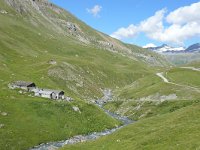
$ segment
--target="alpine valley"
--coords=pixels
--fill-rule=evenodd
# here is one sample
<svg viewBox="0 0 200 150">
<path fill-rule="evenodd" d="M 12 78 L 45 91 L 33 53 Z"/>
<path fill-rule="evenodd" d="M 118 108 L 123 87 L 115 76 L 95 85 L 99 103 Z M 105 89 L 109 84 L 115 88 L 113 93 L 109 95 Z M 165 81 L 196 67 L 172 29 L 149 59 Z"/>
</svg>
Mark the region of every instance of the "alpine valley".
<svg viewBox="0 0 200 150">
<path fill-rule="evenodd" d="M 166 45 L 160 47 L 158 51 L 162 52 L 163 47 L 172 53 L 156 53 L 157 49 L 150 50 L 122 42 L 92 28 L 66 10 L 46 0 L 0 0 L 0 140 L 0 150 L 51 149 L 77 149 L 86 150 L 91 149 L 96 150 L 100 149 L 113 150 L 154 149 L 168 150 L 187 149 L 200 149 L 200 117 L 200 77 L 199 44 L 192 45 L 186 49 L 180 49 L 180 53 L 174 54 L 173 50 Z"/>
</svg>

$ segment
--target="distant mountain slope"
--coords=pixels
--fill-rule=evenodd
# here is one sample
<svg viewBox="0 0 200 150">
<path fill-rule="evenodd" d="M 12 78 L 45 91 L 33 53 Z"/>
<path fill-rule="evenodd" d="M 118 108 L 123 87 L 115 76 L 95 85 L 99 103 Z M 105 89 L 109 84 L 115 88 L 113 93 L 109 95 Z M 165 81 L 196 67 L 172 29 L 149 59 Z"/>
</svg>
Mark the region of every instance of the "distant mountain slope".
<svg viewBox="0 0 200 150">
<path fill-rule="evenodd" d="M 186 52 L 200 52 L 200 43 L 195 43 L 197 44 L 194 44 L 188 47 L 185 51 Z"/>
<path fill-rule="evenodd" d="M 163 46 L 153 47 L 148 47 L 146 48 L 152 51 L 154 51 L 160 53 L 189 53 L 200 52 L 200 43 L 196 43 L 196 44 L 191 45 L 187 48 L 181 47 L 173 47 L 166 44 L 161 45 Z"/>
<path fill-rule="evenodd" d="M 184 65 L 189 64 L 194 61 L 200 61 L 200 53 L 164 53 L 163 56 L 164 54 L 164 58 L 165 56 L 167 60 L 173 64 L 178 65 Z"/>
<path fill-rule="evenodd" d="M 172 47 L 166 44 L 161 45 L 163 46 L 153 47 L 149 47 L 148 49 L 153 51 L 161 53 L 173 52 L 177 53 L 175 52 L 182 52 L 186 49 L 183 47 Z"/>
<path fill-rule="evenodd" d="M 44 1 L 38 0 L 27 0 L 23 1 L 19 0 L 1 0 L 1 4 L 0 8 L 1 12 L 7 12 L 2 14 L 2 15 L 23 17 L 23 20 L 32 26 L 37 28 L 42 26 L 51 32 L 55 32 L 60 35 L 68 37 L 83 45 L 92 46 L 96 48 L 105 49 L 113 52 L 117 52 L 123 55 L 125 55 L 133 59 L 137 59 L 137 60 L 145 62 L 151 65 L 166 65 L 167 63 L 163 57 L 153 53 L 145 52 L 144 55 L 142 48 L 134 46 L 130 47 L 123 43 L 104 34 L 93 29 L 81 21 L 65 10 L 64 10 L 45 0 Z M 136 54 L 135 51 L 140 51 L 141 50 L 139 57 L 137 52 Z M 152 58 L 154 60 L 152 63 Z"/>
<path fill-rule="evenodd" d="M 200 61 L 200 43 L 197 43 L 192 45 L 187 48 L 181 47 L 173 47 L 166 44 L 161 45 L 163 46 L 153 47 L 149 47 L 147 48 L 148 50 L 156 52 L 163 55 L 167 60 L 173 64 L 177 65 L 181 65 L 190 63 L 194 61 Z"/>
</svg>

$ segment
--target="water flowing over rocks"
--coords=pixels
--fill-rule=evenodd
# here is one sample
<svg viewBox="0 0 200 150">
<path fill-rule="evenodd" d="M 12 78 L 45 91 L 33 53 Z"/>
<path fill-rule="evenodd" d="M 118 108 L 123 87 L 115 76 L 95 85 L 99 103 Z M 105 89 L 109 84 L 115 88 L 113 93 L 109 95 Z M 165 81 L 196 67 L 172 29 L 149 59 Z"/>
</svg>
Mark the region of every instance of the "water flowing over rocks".
<svg viewBox="0 0 200 150">
<path fill-rule="evenodd" d="M 73 144 L 84 142 L 92 140 L 95 140 L 103 136 L 105 136 L 111 134 L 116 131 L 131 123 L 133 123 L 134 122 L 126 117 L 122 116 L 121 116 L 117 114 L 109 112 L 109 111 L 104 109 L 103 107 L 103 103 L 111 99 L 112 99 L 112 94 L 111 90 L 104 90 L 103 92 L 104 96 L 100 99 L 95 101 L 96 105 L 100 107 L 106 114 L 122 122 L 123 124 L 122 126 L 113 128 L 114 129 L 107 129 L 103 131 L 99 132 L 94 132 L 88 135 L 79 135 L 69 138 L 69 139 L 56 142 L 43 143 L 39 145 L 29 149 L 30 150 L 55 150 L 64 146 L 64 145 Z"/>
</svg>

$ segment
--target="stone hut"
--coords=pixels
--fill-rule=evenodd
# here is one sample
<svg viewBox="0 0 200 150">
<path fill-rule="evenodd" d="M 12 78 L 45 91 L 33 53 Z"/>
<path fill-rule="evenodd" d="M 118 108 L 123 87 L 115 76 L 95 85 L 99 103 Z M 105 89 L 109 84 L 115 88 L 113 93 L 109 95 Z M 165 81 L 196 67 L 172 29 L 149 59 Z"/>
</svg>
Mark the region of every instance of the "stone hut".
<svg viewBox="0 0 200 150">
<path fill-rule="evenodd" d="M 8 86 L 12 89 L 17 89 L 17 88 L 29 91 L 31 91 L 36 88 L 36 84 L 32 82 L 21 81 L 17 81 L 12 83 Z"/>
<path fill-rule="evenodd" d="M 56 100 L 59 99 L 64 99 L 64 91 L 58 90 L 44 89 L 36 89 L 32 91 L 36 94 L 34 95 L 37 96 L 47 98 Z"/>
</svg>

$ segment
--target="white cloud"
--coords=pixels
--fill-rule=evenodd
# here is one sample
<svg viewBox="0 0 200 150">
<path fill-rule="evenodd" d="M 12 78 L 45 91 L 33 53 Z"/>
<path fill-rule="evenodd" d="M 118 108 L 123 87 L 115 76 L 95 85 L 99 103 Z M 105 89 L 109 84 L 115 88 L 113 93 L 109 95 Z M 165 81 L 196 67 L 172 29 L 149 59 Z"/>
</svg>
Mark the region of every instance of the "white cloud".
<svg viewBox="0 0 200 150">
<path fill-rule="evenodd" d="M 129 27 L 125 28 L 120 28 L 110 36 L 117 38 L 118 39 L 128 38 L 132 38 L 138 34 L 140 33 L 144 33 L 149 38 L 157 41 L 181 45 L 183 44 L 185 40 L 198 36 L 200 36 L 200 2 L 193 4 L 189 6 L 181 7 L 171 12 L 167 15 L 165 14 L 167 13 L 166 9 L 163 9 L 158 11 L 152 16 L 143 21 L 142 21 L 137 25 L 131 24 Z M 169 25 L 165 26 L 164 27 L 164 23 L 165 19 Z"/>
<path fill-rule="evenodd" d="M 193 37 L 198 36 L 200 35 L 200 24 L 195 22 L 191 22 L 184 25 L 183 26 L 181 25 L 174 24 L 167 28 L 162 32 L 160 32 L 157 34 L 151 37 L 152 39 L 157 40 L 163 42 L 168 42 L 173 44 L 184 45 L 184 41 L 188 39 Z"/>
<path fill-rule="evenodd" d="M 143 46 L 143 48 L 156 47 L 158 47 L 154 44 L 152 43 L 148 43 L 150 44 L 145 44 L 147 45 Z"/>
<path fill-rule="evenodd" d="M 150 17 L 147 19 L 143 21 L 138 25 L 134 25 L 132 24 L 130 25 L 126 28 L 122 27 L 112 34 L 110 35 L 113 37 L 119 39 L 127 38 L 131 38 L 137 35 L 138 33 L 143 32 L 150 34 L 153 33 L 157 32 L 162 30 L 163 28 L 162 19 L 163 21 L 164 14 L 166 11 L 166 9 L 162 9 L 162 10 L 157 11 L 154 16 Z"/>
<path fill-rule="evenodd" d="M 193 22 L 200 21 L 200 2 L 196 3 L 194 3 L 189 6 L 181 7 L 170 13 L 166 18 L 166 19 L 168 23 L 177 24 L 184 24 L 189 22 Z"/>
<path fill-rule="evenodd" d="M 89 9 L 87 7 L 87 12 L 91 14 L 96 17 L 97 15 L 98 17 L 98 15 L 101 11 L 102 10 L 102 6 L 98 5 L 95 5 L 93 8 Z"/>
<path fill-rule="evenodd" d="M 117 30 L 117 31 L 110 35 L 113 37 L 117 39 L 130 38 L 134 37 L 139 31 L 137 26 L 131 25 L 130 25 L 126 28 L 121 28 Z"/>
<path fill-rule="evenodd" d="M 147 19 L 141 22 L 139 26 L 140 30 L 140 31 L 151 34 L 152 33 L 156 32 L 160 31 L 159 32 L 163 30 L 164 26 L 163 28 L 163 21 L 162 23 L 164 16 L 164 15 L 166 11 L 166 9 L 162 9 L 162 10 L 157 11 L 154 16 L 150 17 Z"/>
</svg>

